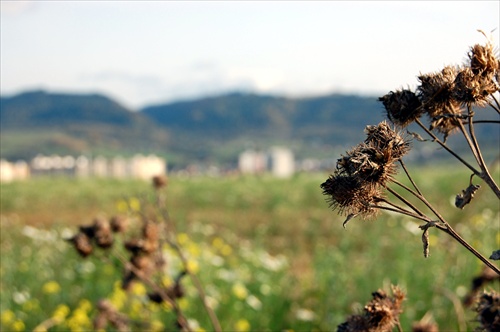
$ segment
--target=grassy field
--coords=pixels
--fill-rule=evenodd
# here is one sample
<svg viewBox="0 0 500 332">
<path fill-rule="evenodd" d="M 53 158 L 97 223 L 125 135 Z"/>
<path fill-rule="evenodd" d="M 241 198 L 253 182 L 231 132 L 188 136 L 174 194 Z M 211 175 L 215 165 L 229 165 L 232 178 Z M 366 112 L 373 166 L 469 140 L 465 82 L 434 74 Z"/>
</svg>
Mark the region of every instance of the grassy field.
<svg viewBox="0 0 500 332">
<path fill-rule="evenodd" d="M 374 221 L 352 220 L 345 230 L 342 226 L 343 218 L 330 211 L 319 186 L 327 178 L 328 174 L 300 174 L 286 181 L 265 176 L 258 177 L 196 178 L 170 177 L 165 193 L 170 219 L 175 225 L 178 241 L 187 255 L 192 268 L 203 284 L 210 304 L 214 309 L 225 331 L 333 330 L 351 314 L 360 312 L 375 290 L 399 284 L 407 294 L 401 321 L 404 330 L 426 315 L 431 315 L 442 331 L 470 330 L 475 327 L 473 312 L 460 303 L 471 286 L 472 278 L 481 272 L 482 264 L 447 235 L 431 229 L 429 258 L 424 258 L 418 222 L 386 212 Z M 2 331 L 32 330 L 45 320 L 53 319 L 48 331 L 89 330 L 95 313 L 98 299 L 107 298 L 134 321 L 137 330 L 141 330 L 140 320 L 147 320 L 153 330 L 167 330 L 173 327 L 173 311 L 166 306 L 154 305 L 145 299 L 146 288 L 137 286 L 127 295 L 120 288 L 122 270 L 119 261 L 101 251 L 83 261 L 63 238 L 75 233 L 78 225 L 91 223 L 96 216 L 110 217 L 135 211 L 146 211 L 153 197 L 149 182 L 88 179 L 39 178 L 28 181 L 1 185 L 1 227 L 0 314 Z M 453 197 L 468 185 L 469 174 L 457 169 L 428 169 L 415 174 L 421 189 L 462 236 L 486 256 L 500 247 L 500 216 L 498 199 L 483 185 L 472 204 L 461 211 L 452 206 Z M 191 281 L 185 278 L 186 295 L 179 303 L 194 330 L 212 330 L 210 323 Z M 164 283 L 172 283 L 171 276 L 181 270 L 180 264 L 173 253 L 166 250 L 171 275 L 166 274 Z"/>
</svg>

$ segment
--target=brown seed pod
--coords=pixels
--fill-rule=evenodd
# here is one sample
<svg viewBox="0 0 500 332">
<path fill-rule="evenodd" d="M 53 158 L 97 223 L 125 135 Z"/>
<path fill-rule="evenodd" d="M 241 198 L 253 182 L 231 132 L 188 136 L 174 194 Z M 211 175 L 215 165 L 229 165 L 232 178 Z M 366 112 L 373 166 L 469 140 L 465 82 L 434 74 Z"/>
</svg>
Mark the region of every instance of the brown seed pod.
<svg viewBox="0 0 500 332">
<path fill-rule="evenodd" d="M 158 190 L 166 186 L 168 182 L 168 178 L 166 176 L 162 175 L 157 175 L 157 176 L 152 177 L 153 187 Z"/>
<path fill-rule="evenodd" d="M 90 239 L 85 233 L 79 232 L 73 237 L 67 240 L 73 244 L 78 253 L 84 258 L 88 256 L 92 253 L 93 249 Z"/>
<path fill-rule="evenodd" d="M 128 221 L 126 217 L 120 216 L 115 216 L 110 219 L 111 230 L 115 233 L 124 233 L 127 229 L 128 225 Z"/>
</svg>

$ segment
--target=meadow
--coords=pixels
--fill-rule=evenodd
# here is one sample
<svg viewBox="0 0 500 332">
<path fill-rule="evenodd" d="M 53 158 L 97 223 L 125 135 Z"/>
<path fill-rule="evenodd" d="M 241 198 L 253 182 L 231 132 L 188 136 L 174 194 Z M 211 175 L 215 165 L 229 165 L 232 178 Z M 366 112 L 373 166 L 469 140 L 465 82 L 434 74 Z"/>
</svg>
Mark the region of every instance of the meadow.
<svg viewBox="0 0 500 332">
<path fill-rule="evenodd" d="M 424 317 L 432 317 L 442 331 L 472 330 L 476 326 L 474 312 L 462 304 L 474 277 L 481 273 L 482 263 L 445 233 L 430 230 L 430 257 L 424 259 L 419 222 L 387 212 L 372 221 L 351 220 L 345 230 L 342 225 L 344 218 L 331 211 L 319 186 L 328 177 L 327 173 L 315 174 L 298 174 L 290 179 L 278 179 L 267 176 L 194 177 L 170 176 L 164 192 L 171 222 L 175 225 L 177 241 L 187 255 L 192 272 L 199 277 L 207 296 L 207 301 L 214 310 L 224 331 L 333 331 L 352 314 L 359 313 L 374 291 L 398 284 L 407 293 L 400 322 L 405 331 Z M 131 319 L 135 330 L 145 330 L 142 321 L 149 321 L 148 330 L 172 330 L 175 325 L 171 307 L 148 302 L 146 286 L 138 284 L 127 293 L 121 289 L 122 265 L 102 250 L 83 260 L 65 239 L 76 233 L 78 225 L 90 224 L 96 216 L 112 217 L 147 210 L 147 206 L 153 199 L 151 183 L 131 180 L 61 178 L 39 178 L 1 185 L 1 215 L 0 326 L 2 331 L 46 330 L 51 331 L 83 331 L 91 329 L 98 300 L 106 298 Z M 462 236 L 486 256 L 500 247 L 500 209 L 497 198 L 483 185 L 471 204 L 460 210 L 453 206 L 455 195 L 468 185 L 469 175 L 465 169 L 444 167 L 419 169 L 413 174 L 422 191 Z M 178 302 L 193 330 L 208 332 L 212 327 L 191 280 L 186 278 L 182 281 L 186 294 Z M 165 248 L 170 274 L 165 275 L 164 284 L 172 284 L 172 277 L 182 269 L 174 253 Z M 494 176 L 499 181 L 498 168 Z M 498 288 L 498 283 L 487 286 Z"/>
</svg>

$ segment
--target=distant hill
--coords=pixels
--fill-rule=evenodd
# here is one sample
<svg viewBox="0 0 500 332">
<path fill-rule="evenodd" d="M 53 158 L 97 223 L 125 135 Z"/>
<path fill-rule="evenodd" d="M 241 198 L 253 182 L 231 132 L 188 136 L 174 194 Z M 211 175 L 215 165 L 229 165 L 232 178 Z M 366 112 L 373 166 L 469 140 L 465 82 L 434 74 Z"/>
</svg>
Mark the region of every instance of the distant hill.
<svg viewBox="0 0 500 332">
<path fill-rule="evenodd" d="M 1 154 L 2 158 L 17 159 L 28 159 L 39 153 L 65 153 L 70 154 L 91 153 L 114 154 L 121 153 L 125 154 L 140 151 L 157 150 L 161 148 L 161 144 L 166 145 L 168 136 L 165 130 L 158 128 L 147 118 L 122 106 L 105 96 L 96 94 L 74 94 L 50 93 L 43 91 L 31 91 L 8 97 L 0 97 L 0 116 Z"/>
<path fill-rule="evenodd" d="M 156 153 L 167 158 L 170 166 L 184 166 L 192 162 L 211 161 L 218 163 L 235 163 L 240 152 L 246 148 L 266 149 L 274 145 L 290 146 L 298 158 L 334 158 L 365 138 L 362 130 L 369 124 L 376 124 L 384 119 L 383 105 L 374 97 L 334 94 L 315 97 L 299 98 L 241 93 L 230 93 L 222 95 L 149 106 L 135 112 L 124 107 L 105 96 L 93 94 L 81 95 L 34 91 L 0 99 L 0 117 L 1 157 L 11 159 L 28 159 L 39 153 L 49 153 L 123 155 L 138 153 Z M 496 126 L 485 124 L 476 131 L 486 142 L 498 142 L 499 131 Z"/>
<path fill-rule="evenodd" d="M 383 117 L 382 106 L 375 97 L 365 97 L 335 94 L 326 96 L 303 98 L 287 98 L 276 96 L 235 93 L 189 101 L 183 101 L 146 107 L 140 111 L 159 125 L 167 129 L 172 137 L 172 144 L 177 149 L 184 149 L 199 157 L 206 157 L 207 151 L 225 150 L 226 154 L 235 153 L 245 147 L 265 148 L 272 144 L 277 144 L 291 146 L 299 156 L 324 156 L 329 147 L 354 144 L 363 137 L 363 129 L 367 124 L 380 122 Z M 223 151 L 217 155 L 224 155 Z"/>
<path fill-rule="evenodd" d="M 129 126 L 138 121 L 142 121 L 141 116 L 125 108 L 114 101 L 102 95 L 94 94 L 85 95 L 54 93 L 48 93 L 44 91 L 33 91 L 19 94 L 9 98 L 0 98 L 0 105 L 1 127 L 10 129 L 17 128 L 58 127 L 62 125 L 77 123 L 82 124 L 95 124 L 95 123 L 116 125 L 121 126 Z"/>
</svg>

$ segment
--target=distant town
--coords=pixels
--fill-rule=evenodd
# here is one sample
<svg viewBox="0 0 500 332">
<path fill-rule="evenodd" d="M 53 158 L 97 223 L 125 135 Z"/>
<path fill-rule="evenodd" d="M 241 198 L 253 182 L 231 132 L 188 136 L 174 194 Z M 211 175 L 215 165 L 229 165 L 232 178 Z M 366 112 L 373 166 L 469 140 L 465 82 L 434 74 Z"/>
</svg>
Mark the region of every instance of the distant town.
<svg viewBox="0 0 500 332">
<path fill-rule="evenodd" d="M 100 178 L 133 179 L 148 180 L 157 175 L 166 175 L 168 171 L 168 164 L 166 160 L 153 154 L 145 155 L 138 154 L 130 158 L 118 156 L 109 159 L 102 156 L 89 157 L 84 155 L 76 156 L 45 155 L 39 154 L 29 161 L 21 160 L 16 161 L 0 160 L 0 182 L 5 183 L 22 180 L 40 176 L 63 176 L 83 178 L 95 177 Z M 320 162 L 316 160 L 306 160 L 298 164 L 291 149 L 283 147 L 273 147 L 266 150 L 256 150 L 248 149 L 239 154 L 237 166 L 233 169 L 222 172 L 218 169 L 210 168 L 204 171 L 194 165 L 183 170 L 177 170 L 177 172 L 187 174 L 199 174 L 203 173 L 210 174 L 234 173 L 245 174 L 270 174 L 275 177 L 284 178 L 291 177 L 297 170 L 316 170 L 320 168 Z"/>
</svg>

